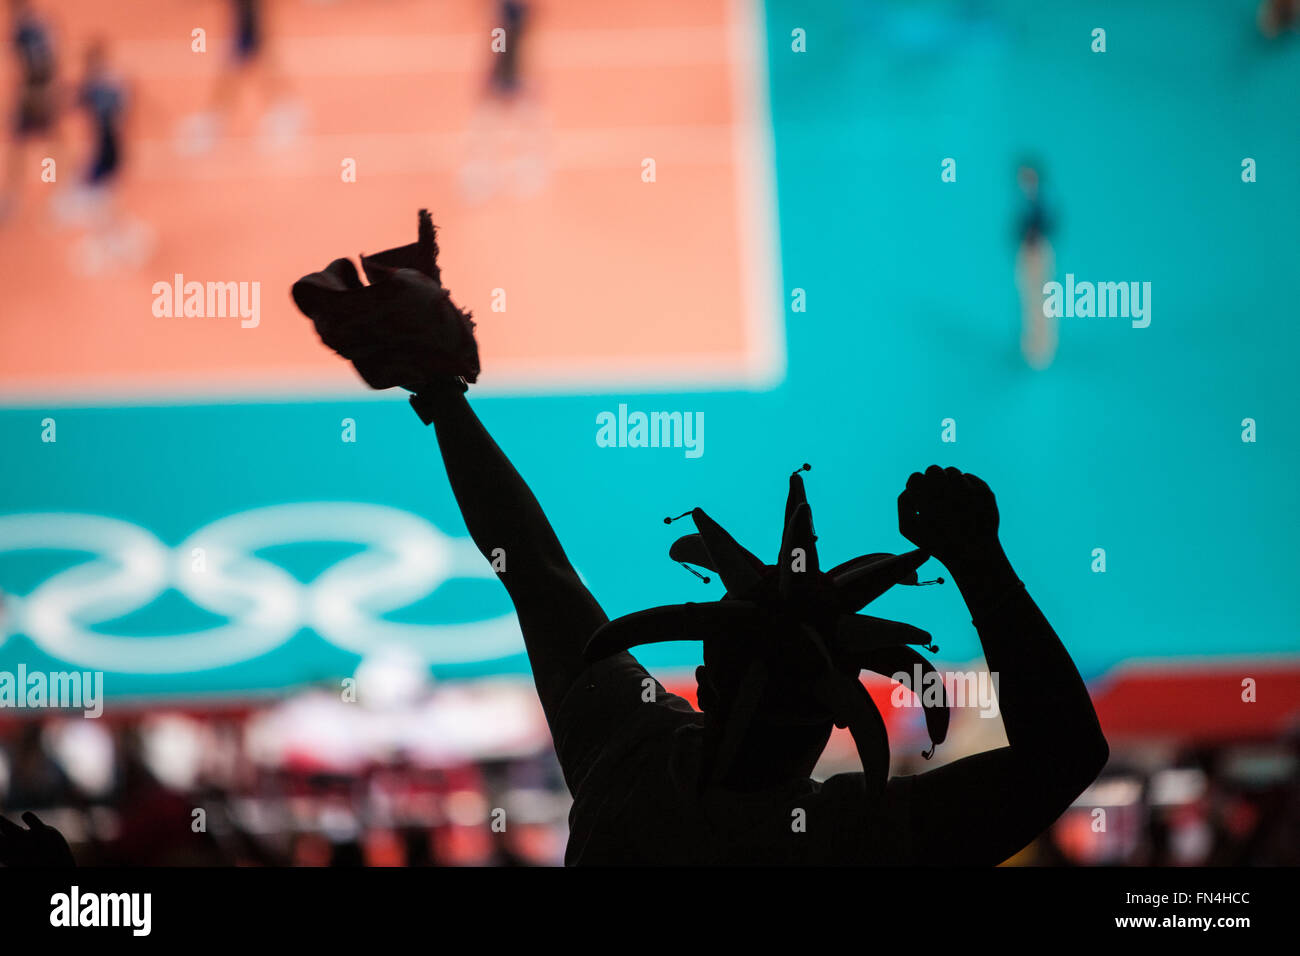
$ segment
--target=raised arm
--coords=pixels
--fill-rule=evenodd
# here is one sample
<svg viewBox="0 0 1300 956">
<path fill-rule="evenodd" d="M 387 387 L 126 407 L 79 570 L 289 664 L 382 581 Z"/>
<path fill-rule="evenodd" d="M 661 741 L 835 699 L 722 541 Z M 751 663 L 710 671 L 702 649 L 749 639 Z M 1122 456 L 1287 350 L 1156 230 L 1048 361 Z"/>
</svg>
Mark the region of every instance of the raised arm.
<svg viewBox="0 0 1300 956">
<path fill-rule="evenodd" d="M 591 634 L 607 617 L 577 576 L 534 495 L 464 399 L 465 383 L 475 381 L 480 370 L 471 316 L 455 306 L 441 282 L 434 228 L 428 212 L 420 211 L 417 242 L 360 259 L 370 285 L 364 284 L 351 260 L 341 259 L 297 282 L 291 291 L 296 304 L 313 321 L 322 341 L 350 361 L 371 388 L 384 389 L 399 385 L 415 393 L 410 401 L 425 422 L 434 424 L 450 484 L 474 542 L 489 561 L 499 548 L 505 553 L 505 570 L 498 572 L 515 605 L 539 696 L 553 729 L 560 700 L 583 670 L 582 651 Z"/>
<path fill-rule="evenodd" d="M 481 552 L 490 560 L 497 548 L 503 550 L 506 570 L 498 573 L 516 608 L 538 692 L 548 716 L 583 670 L 582 652 L 588 638 L 608 618 L 575 572 L 534 494 L 473 412 L 459 385 L 443 378 L 420 387 L 412 403 L 423 418 L 434 425 L 448 478 L 470 535 Z"/>
<path fill-rule="evenodd" d="M 1101 772 L 1109 753 L 1087 690 L 1066 650 L 1012 568 L 998 539 L 998 511 L 992 491 L 978 477 L 933 465 L 923 474 L 913 474 L 899 500 L 900 532 L 946 565 L 961 591 L 978 632 L 990 671 L 997 676 L 998 699 L 1009 747 L 967 757 L 915 777 L 912 788 L 913 849 L 916 862 L 932 864 L 998 864 L 1020 850 L 1048 827 Z"/>
</svg>

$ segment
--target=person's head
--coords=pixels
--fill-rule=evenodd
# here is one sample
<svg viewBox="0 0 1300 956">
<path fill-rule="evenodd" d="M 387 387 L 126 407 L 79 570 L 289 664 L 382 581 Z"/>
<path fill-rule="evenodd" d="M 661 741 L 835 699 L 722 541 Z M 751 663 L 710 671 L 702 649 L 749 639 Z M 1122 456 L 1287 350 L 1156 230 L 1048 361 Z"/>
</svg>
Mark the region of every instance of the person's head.
<svg viewBox="0 0 1300 956">
<path fill-rule="evenodd" d="M 1038 191 L 1040 183 L 1040 173 L 1037 165 L 1029 160 L 1023 160 L 1019 165 L 1017 171 L 1017 181 L 1023 193 L 1031 199 L 1035 197 Z"/>
<path fill-rule="evenodd" d="M 906 645 L 920 645 L 934 649 L 927 632 L 908 625 L 855 613 L 897 584 L 919 585 L 917 569 L 929 556 L 919 549 L 901 554 L 873 552 L 821 571 L 811 510 L 800 473 L 811 468 L 806 463 L 789 477 L 780 557 L 775 565 L 758 560 L 699 507 L 664 523 L 691 516 L 698 532 L 678 538 L 669 549 L 669 557 L 685 565 L 695 564 L 718 573 L 727 592 L 720 601 L 669 605 L 623 616 L 599 626 L 588 641 L 583 655 L 592 664 L 626 649 L 668 641 L 701 640 L 705 662 L 696 671 L 699 705 L 705 716 L 703 783 L 717 782 L 731 789 L 758 789 L 810 776 L 836 724 L 849 729 L 873 793 L 883 789 L 888 771 L 888 742 L 880 715 L 858 680 L 862 670 L 893 674 L 901 662 L 934 669 Z M 946 736 L 948 711 L 942 701 L 940 707 L 926 706 L 927 727 L 934 745 Z"/>
<path fill-rule="evenodd" d="M 776 639 L 771 657 L 763 657 L 760 664 L 765 679 L 762 694 L 745 726 L 736 759 L 723 779 L 728 785 L 757 787 L 810 776 L 830 736 L 834 722 L 813 697 L 812 684 L 820 672 L 819 662 L 800 651 L 800 642 Z M 704 664 L 696 669 L 699 708 L 722 729 L 729 727 L 744 680 L 759 657 L 742 642 L 731 640 L 705 640 L 704 645 Z"/>
<path fill-rule="evenodd" d="M 96 36 L 87 43 L 83 57 L 83 66 L 87 74 L 99 74 L 107 67 L 109 53 L 106 39 L 101 36 Z"/>
</svg>

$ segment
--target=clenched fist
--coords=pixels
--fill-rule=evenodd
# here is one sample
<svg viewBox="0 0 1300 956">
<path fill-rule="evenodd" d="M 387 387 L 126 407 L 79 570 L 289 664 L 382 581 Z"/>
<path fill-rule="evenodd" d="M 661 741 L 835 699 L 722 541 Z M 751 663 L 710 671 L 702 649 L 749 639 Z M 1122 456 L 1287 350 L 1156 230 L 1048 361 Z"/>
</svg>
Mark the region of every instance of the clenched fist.
<svg viewBox="0 0 1300 956">
<path fill-rule="evenodd" d="M 999 514 L 994 496 L 987 484 L 977 477 L 952 467 L 945 469 L 933 464 L 923 473 L 912 473 L 898 499 L 899 532 L 920 549 L 935 557 L 951 570 L 969 560 L 996 552 L 999 547 L 998 538 Z"/>
</svg>

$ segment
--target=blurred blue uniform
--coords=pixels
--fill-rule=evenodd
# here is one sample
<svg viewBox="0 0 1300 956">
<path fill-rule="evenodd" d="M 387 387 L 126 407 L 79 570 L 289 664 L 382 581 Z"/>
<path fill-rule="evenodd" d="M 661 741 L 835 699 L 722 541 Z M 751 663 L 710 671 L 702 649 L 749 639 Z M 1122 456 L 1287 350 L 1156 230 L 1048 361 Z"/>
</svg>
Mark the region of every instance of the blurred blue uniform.
<svg viewBox="0 0 1300 956">
<path fill-rule="evenodd" d="M 53 86 L 55 74 L 55 62 L 51 35 L 45 24 L 31 14 L 21 14 L 17 22 L 13 42 L 20 64 L 20 84 L 15 128 L 19 137 L 47 132 L 53 124 L 55 113 Z"/>
<path fill-rule="evenodd" d="M 1041 239 L 1045 239 L 1051 228 L 1052 221 L 1041 198 L 1041 193 L 1034 198 L 1026 200 L 1026 204 L 1019 220 L 1019 234 L 1022 241 L 1035 243 Z"/>
<path fill-rule="evenodd" d="M 125 92 L 119 83 L 106 76 L 98 76 L 86 81 L 80 90 L 78 102 L 90 115 L 94 127 L 95 155 L 87 175 L 87 182 L 93 185 L 102 183 L 110 179 L 120 167 L 121 153 L 121 140 L 119 126 L 125 107 Z"/>
<path fill-rule="evenodd" d="M 527 6 L 517 0 L 505 0 L 500 5 L 500 15 L 506 34 L 506 46 L 504 51 L 494 55 L 493 68 L 490 77 L 490 86 L 494 92 L 504 95 L 509 95 L 515 92 L 520 85 L 518 48 L 521 42 L 527 17 Z"/>
<path fill-rule="evenodd" d="M 262 34 L 259 0 L 234 0 L 236 22 L 235 27 L 235 58 L 240 61 L 247 61 L 253 59 L 261 48 Z"/>
</svg>

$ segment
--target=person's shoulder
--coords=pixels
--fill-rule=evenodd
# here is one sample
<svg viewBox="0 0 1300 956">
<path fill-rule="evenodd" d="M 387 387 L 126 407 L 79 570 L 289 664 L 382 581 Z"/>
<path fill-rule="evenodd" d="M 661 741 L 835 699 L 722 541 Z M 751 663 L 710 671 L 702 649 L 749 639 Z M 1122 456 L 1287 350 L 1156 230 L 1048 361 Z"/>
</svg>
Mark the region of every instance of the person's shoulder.
<svg viewBox="0 0 1300 956">
<path fill-rule="evenodd" d="M 575 776 L 569 783 L 577 784 L 599 765 L 608 769 L 648 743 L 657 740 L 667 743 L 675 731 L 684 726 L 703 721 L 703 716 L 682 697 L 670 693 L 626 651 L 596 663 L 586 669 L 574 680 L 552 719 L 551 730 L 558 757 L 568 776 L 572 767 Z"/>
<path fill-rule="evenodd" d="M 700 716 L 684 698 L 668 692 L 660 682 L 647 672 L 631 654 L 625 651 L 611 656 L 584 669 L 571 684 L 561 701 L 560 711 L 600 709 L 613 712 L 624 712 L 629 715 L 648 716 L 666 713 Z"/>
</svg>

